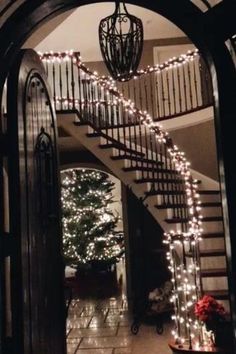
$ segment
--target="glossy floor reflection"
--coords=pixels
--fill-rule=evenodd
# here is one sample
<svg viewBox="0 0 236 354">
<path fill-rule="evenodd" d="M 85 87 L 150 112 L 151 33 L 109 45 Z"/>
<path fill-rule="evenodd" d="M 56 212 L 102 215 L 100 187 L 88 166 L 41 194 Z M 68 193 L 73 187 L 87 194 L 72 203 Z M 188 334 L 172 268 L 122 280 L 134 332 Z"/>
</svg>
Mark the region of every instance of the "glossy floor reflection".
<svg viewBox="0 0 236 354">
<path fill-rule="evenodd" d="M 155 326 L 149 326 L 142 323 L 137 335 L 133 335 L 130 330 L 132 319 L 128 311 L 126 299 L 124 295 L 114 298 L 95 300 L 77 299 L 72 301 L 69 309 L 67 325 L 67 353 L 70 354 L 170 354 L 168 347 L 168 342 L 170 338 L 170 330 L 171 326 L 169 323 L 164 325 L 164 332 L 161 336 L 156 333 Z"/>
</svg>

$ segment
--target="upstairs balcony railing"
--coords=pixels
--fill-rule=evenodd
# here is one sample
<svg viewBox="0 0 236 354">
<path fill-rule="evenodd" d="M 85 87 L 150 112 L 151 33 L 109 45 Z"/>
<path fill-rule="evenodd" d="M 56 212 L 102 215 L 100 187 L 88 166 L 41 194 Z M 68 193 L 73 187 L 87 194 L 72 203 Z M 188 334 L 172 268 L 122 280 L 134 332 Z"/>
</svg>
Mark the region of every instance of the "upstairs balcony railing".
<svg viewBox="0 0 236 354">
<path fill-rule="evenodd" d="M 211 106 L 213 101 L 212 87 L 208 70 L 197 50 L 196 50 L 169 60 L 162 64 L 140 70 L 136 73 L 133 79 L 127 82 L 113 83 L 111 78 L 102 77 L 109 81 L 112 85 L 116 85 L 123 96 L 132 101 L 138 109 L 151 115 L 153 119 L 159 121 L 175 117 L 202 109 Z M 73 65 L 79 61 L 79 53 L 73 52 L 66 52 L 64 53 L 46 53 L 42 55 L 42 59 L 45 65 L 51 87 L 56 109 L 60 111 L 79 110 L 84 101 L 95 100 L 95 92 L 89 92 L 84 89 L 84 74 L 80 72 L 79 66 Z M 115 105 L 111 98 L 110 104 Z M 101 96 L 96 99 L 102 100 Z M 105 100 L 106 104 L 110 100 Z"/>
</svg>

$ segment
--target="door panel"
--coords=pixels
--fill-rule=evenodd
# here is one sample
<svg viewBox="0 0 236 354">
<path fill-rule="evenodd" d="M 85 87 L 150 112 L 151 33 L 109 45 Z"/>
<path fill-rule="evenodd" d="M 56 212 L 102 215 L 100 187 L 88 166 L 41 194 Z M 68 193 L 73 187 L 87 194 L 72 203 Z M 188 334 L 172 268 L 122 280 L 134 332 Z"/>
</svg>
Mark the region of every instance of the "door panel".
<svg viewBox="0 0 236 354">
<path fill-rule="evenodd" d="M 12 300 L 13 354 L 65 354 L 65 318 L 63 288 L 63 269 L 61 241 L 60 213 L 56 123 L 55 115 L 49 95 L 44 69 L 36 53 L 32 50 L 23 50 L 20 54 L 8 79 L 8 91 L 7 95 L 8 107 L 8 128 L 9 138 L 12 144 L 9 162 L 10 231 L 13 238 L 13 246 L 11 274 Z"/>
</svg>

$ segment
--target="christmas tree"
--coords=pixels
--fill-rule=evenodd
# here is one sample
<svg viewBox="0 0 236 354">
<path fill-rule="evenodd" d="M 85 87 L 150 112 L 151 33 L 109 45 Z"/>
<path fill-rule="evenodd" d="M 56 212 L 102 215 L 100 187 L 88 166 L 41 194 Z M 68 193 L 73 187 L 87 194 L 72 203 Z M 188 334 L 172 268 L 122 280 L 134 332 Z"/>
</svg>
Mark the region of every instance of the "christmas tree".
<svg viewBox="0 0 236 354">
<path fill-rule="evenodd" d="M 124 252 L 123 239 L 123 234 L 115 230 L 119 219 L 119 215 L 115 215 L 109 207 L 113 200 L 112 190 L 114 189 L 114 183 L 110 181 L 107 174 L 95 170 L 71 169 L 61 173 L 62 193 L 62 209 L 63 243 L 65 262 L 68 265 L 77 265 L 100 262 L 115 263 Z"/>
</svg>

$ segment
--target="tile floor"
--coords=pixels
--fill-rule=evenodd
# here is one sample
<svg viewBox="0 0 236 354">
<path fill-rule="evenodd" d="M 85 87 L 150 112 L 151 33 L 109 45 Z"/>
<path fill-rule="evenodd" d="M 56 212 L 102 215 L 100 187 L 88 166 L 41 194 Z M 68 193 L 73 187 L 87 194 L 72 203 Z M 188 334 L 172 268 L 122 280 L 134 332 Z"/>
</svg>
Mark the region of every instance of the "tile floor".
<svg viewBox="0 0 236 354">
<path fill-rule="evenodd" d="M 161 336 L 156 333 L 155 327 L 142 324 L 137 335 L 133 335 L 130 330 L 130 327 L 132 319 L 128 311 L 125 295 L 115 298 L 111 298 L 103 300 L 82 300 L 78 299 L 72 300 L 69 310 L 67 324 L 67 346 L 68 354 L 170 354 L 171 352 L 168 348 L 168 342 L 171 336 L 170 334 L 171 324 L 169 323 L 164 325 L 164 332 Z"/>
</svg>

